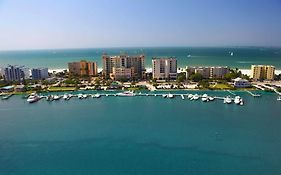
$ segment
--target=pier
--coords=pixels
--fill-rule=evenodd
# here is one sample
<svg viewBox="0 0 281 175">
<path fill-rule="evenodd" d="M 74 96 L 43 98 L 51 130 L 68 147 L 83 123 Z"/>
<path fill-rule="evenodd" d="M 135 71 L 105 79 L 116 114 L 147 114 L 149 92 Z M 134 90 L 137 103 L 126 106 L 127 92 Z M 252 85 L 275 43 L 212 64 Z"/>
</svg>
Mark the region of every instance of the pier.
<svg viewBox="0 0 281 175">
<path fill-rule="evenodd" d="M 232 95 L 236 96 L 236 94 L 229 90 L 226 91 L 228 92 Z"/>
<path fill-rule="evenodd" d="M 256 97 L 261 97 L 261 95 L 259 94 L 255 94 L 250 91 L 246 90 L 246 92 L 250 94 L 251 96 Z"/>
</svg>

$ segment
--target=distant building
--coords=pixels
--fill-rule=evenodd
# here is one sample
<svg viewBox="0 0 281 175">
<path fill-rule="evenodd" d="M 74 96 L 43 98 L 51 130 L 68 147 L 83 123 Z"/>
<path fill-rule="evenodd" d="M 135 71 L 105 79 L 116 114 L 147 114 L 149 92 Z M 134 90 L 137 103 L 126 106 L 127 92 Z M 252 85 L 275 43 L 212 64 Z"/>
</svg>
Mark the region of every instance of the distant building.
<svg viewBox="0 0 281 175">
<path fill-rule="evenodd" d="M 117 80 L 120 78 L 126 77 L 128 79 L 143 79 L 145 75 L 145 57 L 144 55 L 134 56 L 122 55 L 114 56 L 110 56 L 106 54 L 102 56 L 103 64 L 103 76 L 111 78 Z"/>
<path fill-rule="evenodd" d="M 236 78 L 235 80 L 234 78 L 234 87 L 241 88 L 246 88 L 251 86 L 251 84 L 248 80 L 240 78 Z"/>
<path fill-rule="evenodd" d="M 23 81 L 25 79 L 29 79 L 30 75 L 29 69 L 24 66 L 10 65 L 9 65 L 3 69 L 4 75 L 4 79 L 7 81 Z"/>
<path fill-rule="evenodd" d="M 275 72 L 275 67 L 270 65 L 252 65 L 251 68 L 251 76 L 250 76 L 253 80 L 257 81 L 258 80 L 274 80 Z"/>
<path fill-rule="evenodd" d="M 161 80 L 170 79 L 176 79 L 177 77 L 177 59 L 175 58 L 153 58 L 152 61 L 152 77 L 155 79 Z"/>
<path fill-rule="evenodd" d="M 85 75 L 92 76 L 96 76 L 98 72 L 97 67 L 97 63 L 95 62 L 90 62 L 83 60 L 79 61 L 81 62 L 74 62 L 68 63 L 68 67 L 70 75 L 77 75 L 81 76 Z"/>
<path fill-rule="evenodd" d="M 48 68 L 35 68 L 37 69 L 32 69 L 31 71 L 33 81 L 34 80 L 40 80 L 45 79 L 49 77 L 48 70 Z"/>
<path fill-rule="evenodd" d="M 227 67 L 210 67 L 210 78 L 215 78 L 220 79 L 224 78 L 225 75 L 230 72 L 230 69 Z"/>
<path fill-rule="evenodd" d="M 229 68 L 227 67 L 186 67 L 187 75 L 189 75 L 189 76 L 193 73 L 198 73 L 202 75 L 204 79 L 205 78 L 211 78 L 222 79 L 226 74 L 230 72 Z"/>
</svg>

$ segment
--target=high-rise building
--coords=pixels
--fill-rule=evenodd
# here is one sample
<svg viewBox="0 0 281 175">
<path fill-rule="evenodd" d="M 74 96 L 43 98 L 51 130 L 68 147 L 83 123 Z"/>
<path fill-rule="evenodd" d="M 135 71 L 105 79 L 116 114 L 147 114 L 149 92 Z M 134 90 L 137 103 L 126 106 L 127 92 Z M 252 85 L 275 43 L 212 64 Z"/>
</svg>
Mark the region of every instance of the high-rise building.
<svg viewBox="0 0 281 175">
<path fill-rule="evenodd" d="M 152 77 L 155 79 L 161 80 L 170 79 L 176 79 L 177 77 L 177 59 L 175 58 L 153 58 L 152 61 Z"/>
<path fill-rule="evenodd" d="M 21 81 L 25 79 L 29 79 L 30 75 L 29 69 L 24 66 L 13 65 L 9 65 L 3 69 L 4 75 L 4 79 L 7 81 Z"/>
<path fill-rule="evenodd" d="M 275 67 L 271 65 L 252 65 L 251 68 L 251 76 L 250 76 L 253 80 L 257 81 L 258 80 L 274 80 L 275 72 Z"/>
<path fill-rule="evenodd" d="M 36 68 L 31 70 L 32 79 L 35 80 L 40 80 L 45 79 L 49 77 L 48 72 L 48 68 Z"/>
<path fill-rule="evenodd" d="M 227 67 L 210 67 L 210 78 L 217 78 L 221 79 L 224 78 L 225 75 L 230 72 L 230 69 Z"/>
<path fill-rule="evenodd" d="M 69 74 L 70 73 L 72 75 L 77 75 L 81 76 L 85 75 L 92 76 L 96 76 L 98 72 L 97 67 L 97 63 L 95 62 L 90 62 L 83 60 L 79 61 L 81 62 L 74 62 L 68 63 Z"/>
<path fill-rule="evenodd" d="M 118 81 L 119 77 L 125 77 L 128 79 L 134 78 L 135 79 L 141 79 L 144 77 L 145 73 L 145 67 L 144 63 L 145 61 L 145 57 L 144 55 L 134 56 L 123 55 L 113 56 L 106 55 L 106 54 L 102 56 L 103 64 L 103 76 L 109 78 L 109 77 Z M 129 72 L 131 72 L 131 76 L 129 76 Z M 118 76 L 122 74 L 124 75 L 120 76 Z"/>
</svg>

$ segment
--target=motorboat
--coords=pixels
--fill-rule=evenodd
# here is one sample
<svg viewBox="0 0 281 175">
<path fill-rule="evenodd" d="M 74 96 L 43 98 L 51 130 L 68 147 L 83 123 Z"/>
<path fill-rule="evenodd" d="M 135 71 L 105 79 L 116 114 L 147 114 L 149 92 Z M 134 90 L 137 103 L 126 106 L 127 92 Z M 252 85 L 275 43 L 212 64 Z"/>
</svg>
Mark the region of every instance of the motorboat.
<svg viewBox="0 0 281 175">
<path fill-rule="evenodd" d="M 58 95 L 54 95 L 53 98 L 53 100 L 58 100 L 62 97 Z"/>
<path fill-rule="evenodd" d="M 228 96 L 225 98 L 224 99 L 224 103 L 227 104 L 231 104 L 232 103 L 232 99 Z"/>
<path fill-rule="evenodd" d="M 193 97 L 194 100 L 197 100 L 201 97 L 197 94 L 195 94 Z"/>
<path fill-rule="evenodd" d="M 238 105 L 239 105 L 241 101 L 241 97 L 240 96 L 236 96 L 234 99 L 234 103 Z"/>
<path fill-rule="evenodd" d="M 188 99 L 190 99 L 194 96 L 191 94 L 190 94 L 188 95 Z"/>
<path fill-rule="evenodd" d="M 82 95 L 85 100 L 88 96 L 87 94 L 86 94 L 84 94 Z"/>
<path fill-rule="evenodd" d="M 99 94 L 95 94 L 91 96 L 94 98 L 100 98 L 102 96 Z"/>
<path fill-rule="evenodd" d="M 53 101 L 54 100 L 53 95 L 50 95 L 46 97 L 46 100 L 49 101 Z"/>
<path fill-rule="evenodd" d="M 174 98 L 174 95 L 170 93 L 166 96 L 169 98 Z"/>
<path fill-rule="evenodd" d="M 167 94 L 163 94 L 162 97 L 165 98 L 167 97 Z"/>
<path fill-rule="evenodd" d="M 63 97 L 64 100 L 68 100 L 69 99 L 69 95 L 68 94 L 64 94 Z"/>
<path fill-rule="evenodd" d="M 84 99 L 83 94 L 78 94 L 77 98 L 78 96 L 78 99 L 83 99 L 83 97 Z"/>
<path fill-rule="evenodd" d="M 281 101 L 281 96 L 278 96 L 277 101 Z"/>
<path fill-rule="evenodd" d="M 32 94 L 34 95 L 30 95 L 27 100 L 27 102 L 32 103 L 39 101 L 41 98 L 36 94 Z"/>
<path fill-rule="evenodd" d="M 117 96 L 126 97 L 132 97 L 136 95 L 131 91 L 124 91 L 126 92 L 117 93 Z"/>
<path fill-rule="evenodd" d="M 209 101 L 208 96 L 207 94 L 203 94 L 202 97 L 201 101 L 202 100 L 204 102 L 205 102 Z"/>
<path fill-rule="evenodd" d="M 209 100 L 210 101 L 214 101 L 215 99 L 215 98 L 210 96 L 209 98 L 208 96 Z"/>
</svg>

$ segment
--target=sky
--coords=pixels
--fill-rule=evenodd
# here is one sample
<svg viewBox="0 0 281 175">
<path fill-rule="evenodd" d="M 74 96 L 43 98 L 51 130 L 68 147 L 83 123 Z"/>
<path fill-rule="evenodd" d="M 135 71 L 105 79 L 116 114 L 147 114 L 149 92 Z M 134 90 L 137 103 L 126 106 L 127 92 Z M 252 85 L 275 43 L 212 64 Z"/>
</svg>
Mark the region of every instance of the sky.
<svg viewBox="0 0 281 175">
<path fill-rule="evenodd" d="M 0 0 L 0 50 L 48 49 L 63 48 L 85 48 L 108 47 L 150 47 L 175 46 L 281 46 L 281 0 L 78 0 Z"/>
</svg>

